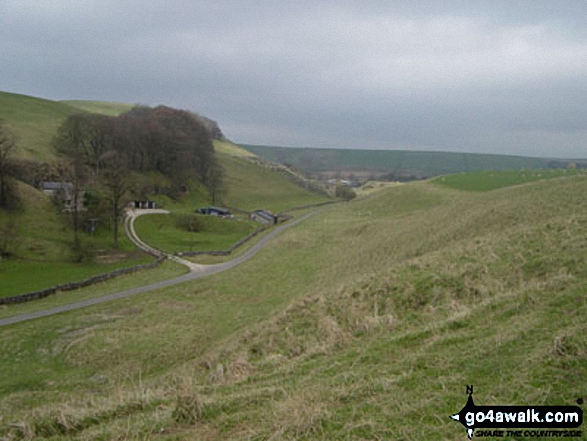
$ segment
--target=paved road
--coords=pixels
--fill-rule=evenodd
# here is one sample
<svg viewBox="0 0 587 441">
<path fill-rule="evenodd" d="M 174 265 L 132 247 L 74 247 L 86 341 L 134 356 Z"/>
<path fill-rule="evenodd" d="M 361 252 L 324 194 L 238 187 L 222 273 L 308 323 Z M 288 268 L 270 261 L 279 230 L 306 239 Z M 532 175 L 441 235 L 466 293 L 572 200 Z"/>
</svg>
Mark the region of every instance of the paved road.
<svg viewBox="0 0 587 441">
<path fill-rule="evenodd" d="M 197 265 L 198 268 L 191 269 L 190 273 L 166 280 L 143 286 L 103 296 L 45 310 L 24 314 L 4 319 L 0 319 L 0 326 L 4 326 L 38 318 L 45 317 L 102 303 L 131 296 L 137 294 L 151 291 L 187 282 L 225 271 L 234 267 L 249 259 L 253 256 L 273 238 L 284 230 L 292 227 L 318 212 L 318 211 L 304 215 L 300 218 L 279 226 L 264 237 L 257 243 L 241 255 L 231 260 L 224 263 L 212 265 Z"/>
</svg>

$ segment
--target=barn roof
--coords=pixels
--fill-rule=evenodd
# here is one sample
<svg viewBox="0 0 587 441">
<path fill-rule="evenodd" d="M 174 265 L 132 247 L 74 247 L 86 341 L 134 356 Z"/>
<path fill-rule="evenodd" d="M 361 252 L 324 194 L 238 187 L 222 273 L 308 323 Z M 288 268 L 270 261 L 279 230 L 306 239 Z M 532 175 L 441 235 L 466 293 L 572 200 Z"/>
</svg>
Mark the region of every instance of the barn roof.
<svg viewBox="0 0 587 441">
<path fill-rule="evenodd" d="M 54 190 L 65 189 L 69 190 L 71 188 L 72 184 L 68 182 L 52 182 L 48 181 L 50 182 L 42 182 L 40 187 L 44 190 Z"/>
</svg>

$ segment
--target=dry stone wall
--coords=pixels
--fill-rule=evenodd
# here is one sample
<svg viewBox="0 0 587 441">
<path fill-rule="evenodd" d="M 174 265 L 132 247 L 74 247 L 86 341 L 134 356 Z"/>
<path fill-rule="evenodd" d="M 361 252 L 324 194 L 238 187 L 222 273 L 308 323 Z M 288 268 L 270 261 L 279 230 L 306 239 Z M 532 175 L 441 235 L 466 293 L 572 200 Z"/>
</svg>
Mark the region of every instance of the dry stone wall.
<svg viewBox="0 0 587 441">
<path fill-rule="evenodd" d="M 80 282 L 74 282 L 57 285 L 53 287 L 12 297 L 0 298 L 0 305 L 16 304 L 43 298 L 58 292 L 70 291 L 96 284 L 119 276 L 143 270 L 155 268 L 161 264 L 167 257 L 160 257 L 155 261 L 148 264 L 143 264 L 117 270 L 111 272 L 93 276 Z"/>
</svg>

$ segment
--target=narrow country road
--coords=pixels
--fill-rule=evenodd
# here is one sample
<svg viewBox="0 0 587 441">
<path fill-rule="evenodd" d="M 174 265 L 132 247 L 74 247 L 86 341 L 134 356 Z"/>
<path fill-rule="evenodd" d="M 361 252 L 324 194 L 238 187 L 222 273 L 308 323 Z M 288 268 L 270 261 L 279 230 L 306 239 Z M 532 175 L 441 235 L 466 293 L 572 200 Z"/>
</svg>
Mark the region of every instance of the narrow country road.
<svg viewBox="0 0 587 441">
<path fill-rule="evenodd" d="M 4 326 L 38 318 L 45 317 L 94 305 L 128 297 L 137 294 L 151 291 L 187 282 L 225 271 L 234 267 L 251 258 L 273 238 L 280 233 L 285 230 L 292 227 L 318 212 L 319 211 L 315 211 L 290 222 L 281 225 L 277 227 L 248 250 L 241 255 L 231 260 L 220 264 L 210 265 L 205 265 L 191 264 L 189 273 L 184 275 L 143 286 L 137 287 L 103 296 L 35 312 L 20 315 L 4 319 L 0 319 L 0 326 Z"/>
<path fill-rule="evenodd" d="M 159 257 L 164 256 L 167 258 L 185 266 L 191 271 L 202 271 L 205 267 L 205 265 L 200 265 L 174 255 L 165 253 L 148 245 L 139 238 L 135 230 L 134 225 L 135 220 L 140 216 L 147 214 L 169 214 L 169 211 L 160 209 L 139 209 L 137 210 L 129 210 L 125 219 L 124 225 L 124 229 L 127 236 L 135 245 L 150 254 Z"/>
</svg>

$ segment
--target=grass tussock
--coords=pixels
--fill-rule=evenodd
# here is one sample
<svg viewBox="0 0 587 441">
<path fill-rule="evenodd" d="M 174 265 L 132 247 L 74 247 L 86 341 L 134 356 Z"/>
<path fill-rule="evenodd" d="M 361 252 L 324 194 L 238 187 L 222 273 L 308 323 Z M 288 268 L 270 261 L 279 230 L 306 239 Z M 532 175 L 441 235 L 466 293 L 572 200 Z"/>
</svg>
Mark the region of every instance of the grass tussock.
<svg viewBox="0 0 587 441">
<path fill-rule="evenodd" d="M 324 426 L 329 417 L 328 404 L 321 400 L 319 396 L 309 391 L 301 391 L 288 396 L 273 405 L 273 412 L 271 416 L 272 432 L 269 439 L 276 440 L 315 439 L 321 438 L 324 433 Z"/>
<path fill-rule="evenodd" d="M 203 420 L 205 408 L 201 398 L 197 395 L 184 395 L 176 397 L 175 407 L 172 413 L 172 417 L 174 421 L 180 424 L 194 424 Z"/>
<path fill-rule="evenodd" d="M 120 396 L 116 404 L 111 400 L 85 400 L 81 402 L 73 402 L 60 405 L 56 408 L 46 409 L 40 409 L 24 422 L 12 423 L 5 434 L 7 439 L 31 439 L 61 437 L 73 437 L 96 426 L 123 419 L 145 412 L 152 412 L 162 401 L 158 399 L 148 399 L 144 396 L 140 397 L 130 397 L 126 392 L 124 396 Z"/>
</svg>

